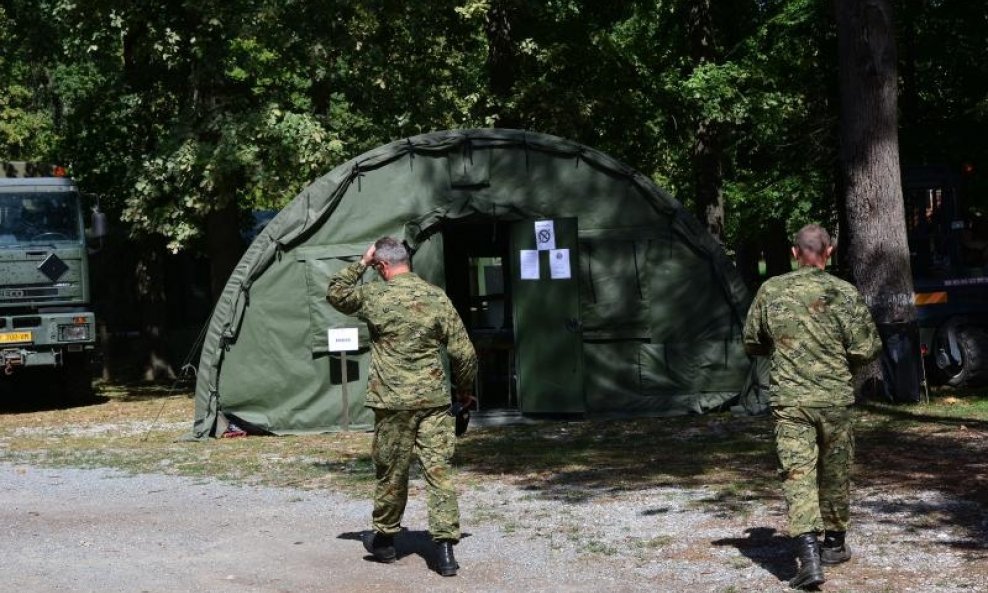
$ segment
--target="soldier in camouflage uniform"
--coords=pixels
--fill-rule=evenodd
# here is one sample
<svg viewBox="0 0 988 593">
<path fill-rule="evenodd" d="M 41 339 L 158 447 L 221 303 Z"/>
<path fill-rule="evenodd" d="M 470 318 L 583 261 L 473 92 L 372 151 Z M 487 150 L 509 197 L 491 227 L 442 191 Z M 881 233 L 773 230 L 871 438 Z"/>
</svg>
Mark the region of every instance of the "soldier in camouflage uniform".
<svg viewBox="0 0 988 593">
<path fill-rule="evenodd" d="M 455 575 L 458 567 L 451 547 L 460 539 L 459 514 L 451 467 L 455 444 L 455 418 L 449 414 L 451 397 L 447 385 L 442 356 L 443 349 L 448 353 L 454 389 L 460 403 L 469 406 L 475 401 L 471 393 L 477 366 L 476 354 L 462 322 L 444 291 L 410 272 L 408 252 L 404 245 L 387 236 L 369 247 L 360 260 L 351 264 L 330 280 L 326 299 L 339 311 L 365 320 L 371 332 L 371 359 L 365 404 L 375 412 L 375 429 L 372 451 L 377 481 L 372 519 L 374 535 L 368 546 L 377 561 L 393 562 L 397 559 L 392 539 L 399 530 L 407 499 L 409 468 L 414 452 L 418 455 L 427 484 L 429 531 L 437 545 L 436 570 L 445 577 Z M 374 265 L 384 282 L 359 283 L 367 267 Z"/>
<path fill-rule="evenodd" d="M 869 310 L 855 287 L 823 271 L 833 249 L 828 233 L 819 225 L 808 225 L 797 233 L 792 251 L 800 267 L 796 271 L 767 280 L 758 291 L 747 316 L 743 336 L 746 352 L 770 357 L 770 399 L 775 425 L 775 439 L 788 509 L 789 534 L 797 540 L 801 570 L 789 584 L 795 588 L 810 588 L 825 582 L 821 563 L 834 564 L 850 560 L 851 552 L 844 539 L 849 520 L 850 473 L 854 451 L 852 405 L 854 401 L 852 375 L 856 369 L 872 361 L 881 351 L 881 343 Z M 817 537 L 824 531 L 823 551 Z"/>
</svg>

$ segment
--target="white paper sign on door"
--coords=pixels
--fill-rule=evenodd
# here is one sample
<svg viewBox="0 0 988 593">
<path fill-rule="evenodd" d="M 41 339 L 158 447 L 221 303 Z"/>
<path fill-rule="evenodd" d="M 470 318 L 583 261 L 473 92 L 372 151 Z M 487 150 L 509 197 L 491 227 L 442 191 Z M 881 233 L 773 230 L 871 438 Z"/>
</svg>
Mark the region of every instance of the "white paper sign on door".
<svg viewBox="0 0 988 593">
<path fill-rule="evenodd" d="M 551 220 L 534 221 L 534 228 L 537 250 L 542 251 L 555 249 L 555 241 L 554 222 Z"/>
<path fill-rule="evenodd" d="M 535 250 L 520 250 L 520 279 L 525 280 L 536 280 L 540 278 L 539 261 L 539 251 Z"/>
<path fill-rule="evenodd" d="M 554 249 L 549 252 L 550 266 L 550 279 L 571 279 L 570 249 Z"/>
</svg>

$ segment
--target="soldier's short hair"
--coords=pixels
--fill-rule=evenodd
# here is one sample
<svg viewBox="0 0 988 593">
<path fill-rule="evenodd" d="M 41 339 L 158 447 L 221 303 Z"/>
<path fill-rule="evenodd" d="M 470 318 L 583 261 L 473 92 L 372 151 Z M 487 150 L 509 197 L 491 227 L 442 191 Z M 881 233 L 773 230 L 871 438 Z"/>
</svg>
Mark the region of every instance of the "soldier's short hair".
<svg viewBox="0 0 988 593">
<path fill-rule="evenodd" d="M 807 224 L 798 231 L 794 237 L 793 241 L 794 245 L 801 251 L 818 255 L 823 255 L 828 247 L 832 247 L 831 238 L 828 232 L 821 226 L 817 224 Z"/>
<path fill-rule="evenodd" d="M 390 265 L 409 264 L 409 252 L 405 245 L 401 242 L 391 237 L 383 237 L 375 242 L 375 248 L 374 259 L 386 262 Z"/>
</svg>

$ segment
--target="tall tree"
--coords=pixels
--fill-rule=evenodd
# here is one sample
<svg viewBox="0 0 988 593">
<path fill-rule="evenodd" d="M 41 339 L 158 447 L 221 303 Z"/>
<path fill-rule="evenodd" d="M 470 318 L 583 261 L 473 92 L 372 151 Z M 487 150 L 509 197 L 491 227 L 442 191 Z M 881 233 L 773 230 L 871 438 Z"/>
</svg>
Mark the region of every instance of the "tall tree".
<svg viewBox="0 0 988 593">
<path fill-rule="evenodd" d="M 723 243 L 725 236 L 725 210 L 723 190 L 724 170 L 723 132 L 718 121 L 702 115 L 697 120 L 692 150 L 692 162 L 695 212 L 697 216 L 714 238 Z M 711 11 L 711 0 L 699 0 L 688 3 L 687 14 L 687 26 L 689 42 L 689 58 L 697 69 L 718 60 L 713 18 Z"/>
<path fill-rule="evenodd" d="M 850 271 L 867 302 L 877 323 L 915 322 L 916 316 L 900 176 L 897 121 L 896 53 L 892 13 L 889 0 L 836 0 L 841 107 L 840 144 L 841 180 L 847 215 Z"/>
<path fill-rule="evenodd" d="M 487 59 L 488 86 L 491 97 L 493 112 L 490 117 L 492 125 L 496 127 L 515 128 L 519 125 L 513 114 L 508 112 L 512 91 L 516 81 L 516 45 L 512 37 L 512 23 L 518 12 L 517 8 L 511 0 L 491 0 L 487 10 L 485 28 L 488 48 Z"/>
</svg>

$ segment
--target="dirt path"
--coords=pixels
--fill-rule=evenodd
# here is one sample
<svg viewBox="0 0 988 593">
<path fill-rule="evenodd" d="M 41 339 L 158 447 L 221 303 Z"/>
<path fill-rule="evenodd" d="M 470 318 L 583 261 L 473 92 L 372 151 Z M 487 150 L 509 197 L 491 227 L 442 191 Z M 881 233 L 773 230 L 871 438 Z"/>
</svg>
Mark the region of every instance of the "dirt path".
<svg viewBox="0 0 988 593">
<path fill-rule="evenodd" d="M 386 567 L 368 562 L 360 539 L 367 520 L 369 502 L 329 493 L 228 485 L 209 480 L 150 475 L 131 476 L 108 470 L 49 470 L 0 464 L 0 578 L 4 591 L 23 593 L 73 592 L 180 593 L 438 591 L 502 592 L 783 591 L 794 567 L 779 532 L 785 520 L 777 503 L 753 503 L 730 515 L 716 512 L 717 506 L 698 503 L 711 495 L 703 489 L 655 488 L 577 503 L 546 499 L 521 488 L 494 483 L 468 489 L 461 499 L 467 536 L 456 550 L 463 569 L 458 577 L 445 579 L 426 569 L 430 545 L 423 531 L 410 531 L 398 540 L 400 562 Z M 857 555 L 851 563 L 828 570 L 824 591 L 955 593 L 988 590 L 988 557 L 983 538 L 988 520 L 977 507 L 940 498 L 936 493 L 890 493 L 862 492 L 854 508 L 858 523 L 852 539 Z M 414 530 L 427 524 L 418 483 L 405 522 Z M 948 518 L 972 515 L 981 519 L 981 525 L 953 526 Z"/>
</svg>

